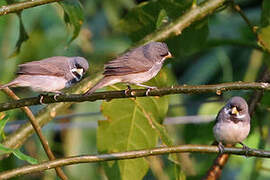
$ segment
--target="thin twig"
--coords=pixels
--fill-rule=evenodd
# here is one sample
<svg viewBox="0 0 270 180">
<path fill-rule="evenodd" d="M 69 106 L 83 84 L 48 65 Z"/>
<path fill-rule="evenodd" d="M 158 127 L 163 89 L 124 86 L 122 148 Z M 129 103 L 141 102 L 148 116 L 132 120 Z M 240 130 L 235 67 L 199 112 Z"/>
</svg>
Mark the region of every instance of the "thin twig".
<svg viewBox="0 0 270 180">
<path fill-rule="evenodd" d="M 249 27 L 254 34 L 255 32 L 256 37 L 257 35 L 256 28 L 254 28 L 254 27 L 245 14 L 238 4 L 235 3 L 234 0 L 231 1 L 233 9 L 237 11 Z"/>
<path fill-rule="evenodd" d="M 44 162 L 36 165 L 29 165 L 19 168 L 7 171 L 0 173 L 0 179 L 5 179 L 26 174 L 32 173 L 39 172 L 57 167 L 70 165 L 74 164 L 85 163 L 89 163 L 109 161 L 117 160 L 130 159 L 146 157 L 148 156 L 161 155 L 172 153 L 184 153 L 188 152 L 199 153 L 219 153 L 219 150 L 217 146 L 197 145 L 179 145 L 181 146 L 165 147 L 161 147 L 150 149 L 132 151 L 115 153 L 108 154 L 92 155 L 85 155 L 69 157 L 64 158 L 51 161 Z M 232 154 L 245 156 L 249 156 L 265 158 L 270 158 L 270 151 L 268 151 L 253 149 L 247 151 L 241 148 L 234 148 L 224 147 L 224 153 L 228 154 Z"/>
<path fill-rule="evenodd" d="M 243 11 L 238 4 L 235 3 L 234 0 L 231 0 L 232 5 L 233 9 L 237 11 L 249 27 L 256 37 L 257 39 L 258 45 L 261 46 L 264 51 L 270 53 L 270 49 L 269 48 L 265 43 L 263 39 L 261 37 L 259 33 L 258 35 L 257 28 L 258 30 L 257 26 L 253 26 L 252 24 L 247 17 Z"/>
<path fill-rule="evenodd" d="M 42 5 L 51 3 L 60 1 L 62 0 L 27 0 L 29 1 L 24 1 L 8 5 L 3 5 L 5 6 L 0 7 L 0 16 L 5 15 L 7 14 L 21 11 L 25 9 L 31 8 L 33 7 Z"/>
<path fill-rule="evenodd" d="M 225 83 L 210 85 L 186 85 L 178 86 L 167 88 L 154 89 L 149 92 L 147 96 L 161 96 L 173 94 L 190 94 L 207 93 L 207 92 L 211 93 L 215 93 L 219 95 L 226 91 L 239 90 L 263 90 L 270 91 L 270 84 L 262 82 L 259 83 L 255 82 L 232 82 L 230 83 Z M 109 100 L 122 98 L 141 97 L 147 97 L 146 93 L 147 89 L 135 89 L 125 93 L 124 89 L 123 91 L 110 91 L 93 93 L 93 94 L 89 96 L 85 96 L 77 94 L 69 95 L 59 95 L 56 101 L 53 95 L 49 96 L 44 96 L 43 103 L 47 104 L 63 102 L 79 102 L 90 101 L 92 102 L 98 100 Z M 33 97 L 31 98 L 27 98 L 15 101 L 8 102 L 0 104 L 0 112 L 8 110 L 22 107 L 26 106 L 39 105 L 40 103 L 40 97 Z"/>
<path fill-rule="evenodd" d="M 21 110 L 26 114 L 29 119 L 31 124 L 39 138 L 44 149 L 49 159 L 50 160 L 54 160 L 56 159 L 53 153 L 50 148 L 47 140 L 45 136 L 43 136 L 41 129 L 38 123 L 35 118 L 35 117 L 31 111 L 28 107 L 21 107 Z M 15 100 L 19 100 L 20 98 L 12 91 L 8 88 L 4 88 L 3 91 L 10 97 Z M 66 180 L 67 178 L 66 176 L 60 167 L 56 167 L 55 169 L 57 174 L 62 180 Z"/>
</svg>

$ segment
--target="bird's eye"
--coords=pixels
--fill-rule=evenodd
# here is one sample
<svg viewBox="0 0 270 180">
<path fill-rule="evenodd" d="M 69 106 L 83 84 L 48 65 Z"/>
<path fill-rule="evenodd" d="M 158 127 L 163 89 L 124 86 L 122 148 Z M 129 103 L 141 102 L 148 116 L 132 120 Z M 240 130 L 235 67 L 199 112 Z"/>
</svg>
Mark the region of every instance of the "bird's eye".
<svg viewBox="0 0 270 180">
<path fill-rule="evenodd" d="M 161 57 L 164 57 L 169 55 L 169 52 L 168 52 L 161 54 Z"/>
<path fill-rule="evenodd" d="M 242 111 L 243 109 L 241 107 L 237 106 L 236 107 L 238 111 Z"/>
<path fill-rule="evenodd" d="M 75 66 L 75 67 L 79 69 L 82 68 L 81 65 L 76 63 Z"/>
</svg>

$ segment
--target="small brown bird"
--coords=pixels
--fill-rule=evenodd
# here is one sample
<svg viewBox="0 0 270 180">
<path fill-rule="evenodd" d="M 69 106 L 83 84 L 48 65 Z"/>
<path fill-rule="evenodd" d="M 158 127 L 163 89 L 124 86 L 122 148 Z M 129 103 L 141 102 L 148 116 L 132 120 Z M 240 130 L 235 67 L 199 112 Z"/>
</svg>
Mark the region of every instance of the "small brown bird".
<svg viewBox="0 0 270 180">
<path fill-rule="evenodd" d="M 82 57 L 73 57 L 55 56 L 42 60 L 30 62 L 23 64 L 19 65 L 19 68 L 17 72 L 17 77 L 12 81 L 0 87 L 0 89 L 7 87 L 30 87 L 33 91 L 42 92 L 51 92 L 59 94 L 61 93 L 60 90 L 69 87 L 73 84 L 81 80 L 82 77 L 89 67 L 88 63 L 86 59 Z"/>
<path fill-rule="evenodd" d="M 236 96 L 232 98 L 227 102 L 227 103 L 219 112 L 217 116 L 215 124 L 213 128 L 213 132 L 215 137 L 219 144 L 218 145 L 221 153 L 224 149 L 223 143 L 229 145 L 233 145 L 237 143 L 240 143 L 243 147 L 243 148 L 247 150 L 249 148 L 242 143 L 242 142 L 248 135 L 250 131 L 250 117 L 248 109 L 248 106 L 246 102 L 243 98 Z"/>
<path fill-rule="evenodd" d="M 131 50 L 119 57 L 107 63 L 104 68 L 105 69 L 103 74 L 104 76 L 99 82 L 85 93 L 85 95 L 90 95 L 98 89 L 103 87 L 121 82 L 129 84 L 133 84 L 147 88 L 152 89 L 157 87 L 153 87 L 141 84 L 142 83 L 147 81 L 155 77 L 162 67 L 164 60 L 173 56 L 170 53 L 166 44 L 159 42 L 151 42 L 147 44 Z"/>
</svg>

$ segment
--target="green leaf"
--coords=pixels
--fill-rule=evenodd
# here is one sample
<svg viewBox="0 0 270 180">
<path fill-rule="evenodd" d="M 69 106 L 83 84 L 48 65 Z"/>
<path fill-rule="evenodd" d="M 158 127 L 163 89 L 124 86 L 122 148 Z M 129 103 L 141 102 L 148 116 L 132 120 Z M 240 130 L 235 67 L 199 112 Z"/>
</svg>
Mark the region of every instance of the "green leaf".
<svg viewBox="0 0 270 180">
<path fill-rule="evenodd" d="M 262 47 L 270 51 L 270 1 L 268 0 L 264 0 L 263 2 L 261 18 L 261 27 L 258 34 L 259 44 Z"/>
<path fill-rule="evenodd" d="M 157 1 L 150 1 L 143 3 L 132 10 L 119 22 L 118 26 L 116 26 L 118 31 L 125 33 L 131 38 L 133 42 L 137 42 L 143 38 L 147 35 L 168 24 L 173 22 L 178 18 L 186 11 L 191 8 L 192 1 L 188 0 L 176 0 L 172 1 L 162 0 Z M 178 36 L 174 38 L 170 38 L 166 41 L 173 55 L 177 57 L 183 57 L 188 56 L 196 52 L 201 50 L 201 48 L 206 41 L 208 36 L 208 18 L 206 18 L 200 21 L 199 21 L 186 29 Z"/>
<path fill-rule="evenodd" d="M 3 139 L 5 138 L 4 129 L 5 126 L 8 120 L 9 116 L 4 114 L 5 113 L 0 113 L 0 133 Z"/>
<path fill-rule="evenodd" d="M 16 43 L 15 50 L 11 53 L 12 54 L 8 57 L 11 58 L 19 54 L 21 49 L 22 44 L 29 39 L 29 36 L 26 31 L 22 20 L 21 13 L 22 12 L 17 12 L 19 13 L 16 13 L 19 19 L 19 27 L 20 29 L 19 34 L 19 38 Z"/>
<path fill-rule="evenodd" d="M 260 40 L 259 42 L 262 47 L 267 49 L 270 50 L 270 25 L 268 26 L 267 26 L 263 28 L 261 28 L 259 33 L 258 36 Z"/>
<path fill-rule="evenodd" d="M 17 149 L 14 149 L 6 148 L 4 145 L 0 144 L 0 154 L 12 153 L 13 154 L 18 158 L 22 160 L 26 161 L 31 164 L 37 164 L 38 162 L 37 160 L 19 151 L 21 150 Z"/>
<path fill-rule="evenodd" d="M 26 161 L 31 164 L 37 164 L 38 162 L 38 160 L 19 151 L 19 149 L 17 149 L 13 151 L 13 154 L 18 158 L 22 160 Z"/>
<path fill-rule="evenodd" d="M 162 9 L 159 14 L 156 24 L 156 27 L 157 29 L 169 23 L 169 17 L 167 15 L 166 10 Z"/>
<path fill-rule="evenodd" d="M 66 24 L 72 26 L 73 30 L 73 34 L 71 38 L 68 42 L 69 45 L 76 37 L 77 37 L 79 33 L 84 20 L 83 8 L 79 0 L 67 0 L 59 2 L 64 11 L 64 20 Z"/>
<path fill-rule="evenodd" d="M 151 148 L 155 147 L 157 144 L 159 136 L 163 137 L 166 132 L 161 128 L 161 124 L 168 110 L 168 97 L 148 97 L 144 98 L 115 99 L 109 102 L 103 102 L 101 108 L 103 114 L 107 120 L 103 121 L 99 121 L 98 134 L 97 133 L 98 150 L 103 153 L 121 152 L 126 151 Z M 128 179 L 132 176 L 132 179 L 142 179 L 148 170 L 149 166 L 147 162 L 143 157 L 138 159 L 128 160 L 105 163 L 105 169 L 107 176 L 111 179 Z M 165 72 L 161 72 L 158 76 L 149 83 L 158 86 L 164 83 L 167 78 Z M 126 86 L 113 86 L 114 89 L 124 89 Z"/>
<path fill-rule="evenodd" d="M 180 16 L 181 16 L 186 9 L 191 6 L 191 2 L 188 0 L 180 0 L 170 1 L 164 0 L 161 0 L 157 1 L 150 1 L 142 3 L 138 6 L 129 11 L 127 15 L 119 22 L 118 26 L 116 26 L 118 30 L 124 33 L 127 33 L 131 39 L 135 42 L 139 41 L 140 40 L 148 34 L 151 33 L 156 30 L 156 22 L 157 24 L 159 18 L 161 18 L 161 11 L 163 10 L 162 14 L 166 14 L 168 18 L 173 20 Z"/>
<path fill-rule="evenodd" d="M 18 11 L 20 12 L 16 12 L 17 17 L 18 15 L 19 21 L 19 30 L 20 28 L 19 34 L 19 38 L 16 43 L 15 50 L 11 53 L 12 54 L 8 57 L 11 58 L 19 54 L 20 52 L 21 47 L 23 43 L 24 42 L 28 40 L 29 38 L 29 37 L 25 29 L 22 19 L 21 15 L 22 11 Z M 17 3 L 13 0 L 5 0 L 5 1 L 8 5 Z"/>
<path fill-rule="evenodd" d="M 261 22 L 261 26 L 264 27 L 270 25 L 270 1 L 268 0 L 264 0 L 262 6 Z"/>
</svg>

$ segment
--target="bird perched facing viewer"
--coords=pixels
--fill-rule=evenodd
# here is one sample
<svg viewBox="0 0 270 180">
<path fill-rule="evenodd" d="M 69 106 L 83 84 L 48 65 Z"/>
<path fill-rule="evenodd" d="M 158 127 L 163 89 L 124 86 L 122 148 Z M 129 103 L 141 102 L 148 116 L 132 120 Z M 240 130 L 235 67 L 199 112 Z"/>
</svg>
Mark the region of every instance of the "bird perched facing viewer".
<svg viewBox="0 0 270 180">
<path fill-rule="evenodd" d="M 158 42 L 151 42 L 147 44 L 131 50 L 127 52 L 121 56 L 105 64 L 103 73 L 104 77 L 95 85 L 84 94 L 86 95 L 90 95 L 98 89 L 103 87 L 121 82 L 129 84 L 133 84 L 147 88 L 151 89 L 156 87 L 153 87 L 141 84 L 151 79 L 156 76 L 161 69 L 164 61 L 168 58 L 171 58 L 172 56 L 167 47 L 166 43 Z"/>
<path fill-rule="evenodd" d="M 242 142 L 248 135 L 250 131 L 250 117 L 247 103 L 246 102 L 242 97 L 235 96 L 230 99 L 227 103 L 219 112 L 216 118 L 216 122 L 213 128 L 213 132 L 215 137 L 219 144 L 218 145 L 220 152 L 223 152 L 224 148 L 223 143 L 229 145 L 233 145 L 237 143 L 239 143 L 244 147 L 242 148 L 247 150 L 249 148 L 242 143 Z"/>
<path fill-rule="evenodd" d="M 88 69 L 89 65 L 86 59 L 82 57 L 72 57 L 56 56 L 45 59 L 37 61 L 29 62 L 24 64 L 20 64 L 17 73 L 18 76 L 12 81 L 0 87 L 0 89 L 7 87 L 28 87 L 37 92 L 47 92 L 45 93 L 51 92 L 59 94 L 61 93 L 60 90 L 64 89 L 69 87 L 75 83 L 81 80 L 83 76 Z"/>
</svg>

